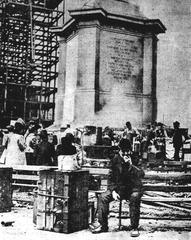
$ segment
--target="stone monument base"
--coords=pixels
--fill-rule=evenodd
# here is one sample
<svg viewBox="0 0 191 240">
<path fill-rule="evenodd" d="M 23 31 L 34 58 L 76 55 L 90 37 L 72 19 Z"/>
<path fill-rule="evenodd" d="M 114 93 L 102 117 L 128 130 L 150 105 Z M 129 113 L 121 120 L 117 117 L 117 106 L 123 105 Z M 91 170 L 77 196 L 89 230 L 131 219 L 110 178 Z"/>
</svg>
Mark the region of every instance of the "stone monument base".
<svg viewBox="0 0 191 240">
<path fill-rule="evenodd" d="M 69 13 L 68 20 L 63 27 L 52 30 L 60 36 L 60 60 L 58 86 L 58 92 L 56 100 L 56 115 L 55 124 L 59 126 L 64 126 L 69 123 L 75 127 L 90 125 L 106 127 L 107 126 L 119 128 L 124 126 L 126 121 L 130 121 L 133 125 L 140 126 L 154 121 L 156 116 L 156 67 L 157 45 L 157 34 L 165 32 L 165 28 L 159 19 L 153 20 L 148 19 L 141 14 L 138 7 L 128 1 L 112 0 L 96 0 L 94 1 L 80 1 L 79 7 L 69 9 Z"/>
</svg>

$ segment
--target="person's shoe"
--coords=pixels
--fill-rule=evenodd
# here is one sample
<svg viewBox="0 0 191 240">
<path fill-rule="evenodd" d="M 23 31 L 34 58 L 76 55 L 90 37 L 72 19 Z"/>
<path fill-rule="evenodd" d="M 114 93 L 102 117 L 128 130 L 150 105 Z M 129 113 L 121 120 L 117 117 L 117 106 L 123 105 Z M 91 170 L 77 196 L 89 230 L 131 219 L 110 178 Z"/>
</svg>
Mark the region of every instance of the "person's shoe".
<svg viewBox="0 0 191 240">
<path fill-rule="evenodd" d="M 140 234 L 138 230 L 139 229 L 132 229 L 131 232 L 131 237 L 138 237 Z"/>
<path fill-rule="evenodd" d="M 91 230 L 92 233 L 95 234 L 106 232 L 108 232 L 108 227 L 104 227 L 100 225 L 101 226 L 99 226 L 96 228 Z"/>
</svg>

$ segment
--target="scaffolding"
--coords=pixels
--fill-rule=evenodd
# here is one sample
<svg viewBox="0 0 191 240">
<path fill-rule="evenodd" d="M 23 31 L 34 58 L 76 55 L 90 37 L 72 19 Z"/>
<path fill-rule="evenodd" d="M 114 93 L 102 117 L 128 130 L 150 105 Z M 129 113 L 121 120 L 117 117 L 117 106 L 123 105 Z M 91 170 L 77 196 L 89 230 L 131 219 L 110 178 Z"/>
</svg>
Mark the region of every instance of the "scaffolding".
<svg viewBox="0 0 191 240">
<path fill-rule="evenodd" d="M 56 35 L 50 31 L 51 27 L 58 26 L 58 24 L 63 24 L 64 14 L 64 0 L 0 0 L 0 127 L 4 127 L 5 125 L 9 124 L 10 120 L 15 120 L 19 117 L 23 118 L 26 122 L 33 118 L 37 119 L 48 124 L 52 124 L 54 120 L 54 116 L 56 87 L 56 80 L 58 76 L 58 40 Z"/>
</svg>

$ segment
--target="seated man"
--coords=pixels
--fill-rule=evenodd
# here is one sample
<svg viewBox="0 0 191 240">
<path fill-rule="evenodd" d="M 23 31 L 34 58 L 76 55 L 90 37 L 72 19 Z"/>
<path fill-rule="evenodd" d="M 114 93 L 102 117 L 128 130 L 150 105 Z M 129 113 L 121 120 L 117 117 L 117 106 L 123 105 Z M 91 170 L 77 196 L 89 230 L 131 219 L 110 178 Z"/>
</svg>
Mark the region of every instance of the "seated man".
<svg viewBox="0 0 191 240">
<path fill-rule="evenodd" d="M 119 144 L 120 152 L 111 160 L 111 170 L 109 176 L 109 186 L 107 191 L 101 194 L 98 200 L 98 220 L 100 224 L 97 228 L 92 229 L 92 233 L 99 233 L 108 231 L 108 221 L 109 207 L 109 203 L 114 200 L 118 200 L 122 199 L 129 200 L 131 228 L 132 229 L 131 236 L 139 236 L 138 228 L 140 215 L 140 204 L 142 193 L 142 182 L 141 180 L 144 176 L 144 172 L 140 169 L 132 164 L 130 153 L 129 145 L 128 139 L 122 139 Z"/>
</svg>

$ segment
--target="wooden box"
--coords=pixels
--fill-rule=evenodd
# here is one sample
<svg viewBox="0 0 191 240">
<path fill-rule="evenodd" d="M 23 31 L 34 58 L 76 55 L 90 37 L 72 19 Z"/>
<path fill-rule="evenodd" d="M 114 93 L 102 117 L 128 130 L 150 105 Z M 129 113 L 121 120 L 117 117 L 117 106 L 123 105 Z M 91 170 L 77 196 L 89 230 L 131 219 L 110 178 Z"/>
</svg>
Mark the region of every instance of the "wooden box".
<svg viewBox="0 0 191 240">
<path fill-rule="evenodd" d="M 47 170 L 43 171 L 40 171 L 39 176 L 40 181 L 38 186 L 37 201 L 37 216 L 36 218 L 37 228 L 40 229 L 59 232 L 66 233 L 70 233 L 78 231 L 84 229 L 88 228 L 88 195 L 89 173 L 88 171 L 81 170 L 64 172 L 56 170 Z"/>
<path fill-rule="evenodd" d="M 0 212 L 4 212 L 11 211 L 12 203 L 12 168 L 2 166 L 1 168 L 0 166 Z"/>
<path fill-rule="evenodd" d="M 84 150 L 86 151 L 87 158 L 104 159 L 108 159 L 113 158 L 115 153 L 118 151 L 118 147 L 114 146 L 95 145 L 91 145 L 89 146 L 84 146 Z"/>
</svg>

